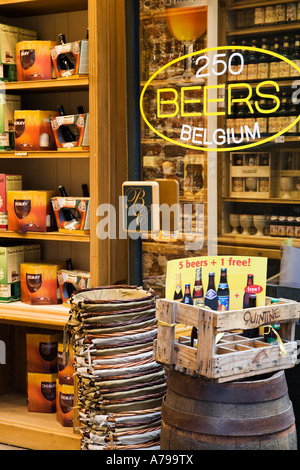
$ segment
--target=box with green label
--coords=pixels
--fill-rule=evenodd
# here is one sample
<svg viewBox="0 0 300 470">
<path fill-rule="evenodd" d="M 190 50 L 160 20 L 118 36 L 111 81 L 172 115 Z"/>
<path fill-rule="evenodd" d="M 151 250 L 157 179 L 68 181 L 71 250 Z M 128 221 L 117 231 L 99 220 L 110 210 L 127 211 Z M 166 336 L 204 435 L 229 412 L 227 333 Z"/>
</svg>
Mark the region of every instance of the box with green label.
<svg viewBox="0 0 300 470">
<path fill-rule="evenodd" d="M 12 284 L 20 281 L 20 264 L 24 262 L 24 254 L 25 252 L 24 245 L 20 245 L 16 246 L 0 246 L 0 285 Z"/>
<path fill-rule="evenodd" d="M 0 303 L 8 303 L 18 301 L 21 299 L 21 294 L 20 281 L 9 284 L 0 284 Z"/>
<path fill-rule="evenodd" d="M 9 149 L 9 148 L 14 149 L 14 111 L 21 108 L 21 97 L 16 95 L 11 95 L 4 93 L 0 93 L 0 150 Z"/>
</svg>

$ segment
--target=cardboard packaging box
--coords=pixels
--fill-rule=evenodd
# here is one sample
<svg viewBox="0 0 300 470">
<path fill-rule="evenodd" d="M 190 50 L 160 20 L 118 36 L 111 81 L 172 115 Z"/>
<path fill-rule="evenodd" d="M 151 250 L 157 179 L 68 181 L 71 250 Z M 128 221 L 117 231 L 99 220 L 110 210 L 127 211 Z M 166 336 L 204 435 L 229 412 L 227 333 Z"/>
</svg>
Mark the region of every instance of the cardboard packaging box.
<svg viewBox="0 0 300 470">
<path fill-rule="evenodd" d="M 85 271 L 71 270 L 62 269 L 58 271 L 58 281 L 60 289 L 62 301 L 65 306 L 70 307 L 70 299 L 72 294 L 81 290 L 89 288 L 90 282 L 90 273 Z"/>
<path fill-rule="evenodd" d="M 35 41 L 21 41 L 16 44 L 16 54 L 17 76 L 17 81 L 47 80 L 55 77 L 55 72 L 51 58 L 51 47 L 54 47 L 58 43 L 51 41 Z"/>
<path fill-rule="evenodd" d="M 11 81 L 16 80 L 16 45 L 18 41 L 19 32 L 19 28 L 3 24 L 0 24 L 0 80 Z"/>
<path fill-rule="evenodd" d="M 20 280 L 19 282 L 15 282 L 10 284 L 0 284 L 0 303 L 7 303 L 19 301 L 21 299 L 21 295 Z"/>
<path fill-rule="evenodd" d="M 58 371 L 58 380 L 60 384 L 73 385 L 74 383 L 74 375 L 75 371 L 74 364 L 74 354 L 72 345 L 69 344 L 66 351 L 64 356 L 63 343 L 58 343 L 57 357 Z"/>
<path fill-rule="evenodd" d="M 73 427 L 73 417 L 74 413 L 73 409 L 74 403 L 74 386 L 70 385 L 62 384 L 59 383 L 59 380 L 57 380 L 56 385 L 56 418 L 59 423 L 65 427 Z"/>
<path fill-rule="evenodd" d="M 89 74 L 89 40 L 81 40 L 79 41 L 63 44 L 56 45 L 52 47 L 51 52 L 52 59 L 57 79 L 58 78 L 63 77 L 67 77 L 71 75 L 85 75 Z"/>
<path fill-rule="evenodd" d="M 27 333 L 26 336 L 27 365 L 27 372 L 50 373 L 57 373 L 58 369 L 57 353 L 58 349 L 58 334 L 32 333 Z"/>
<path fill-rule="evenodd" d="M 56 146 L 51 124 L 50 122 L 51 118 L 55 117 L 58 113 L 54 111 L 28 110 L 15 110 L 14 113 L 15 148 L 18 151 L 32 151 L 37 150 L 42 151 L 55 150 Z"/>
<path fill-rule="evenodd" d="M 51 119 L 51 123 L 57 148 L 57 150 L 88 150 L 90 145 L 89 134 L 89 112 L 84 114 L 80 114 L 61 116 L 56 116 Z"/>
<path fill-rule="evenodd" d="M 3 231 L 7 230 L 8 226 L 7 201 L 7 192 L 15 190 L 22 190 L 22 176 L 20 175 L 0 174 L 0 231 L 3 230 Z"/>
<path fill-rule="evenodd" d="M 78 234 L 90 234 L 90 198 L 82 197 L 77 198 L 65 197 L 54 197 L 51 199 L 58 229 L 59 232 L 69 232 L 71 231 Z"/>
<path fill-rule="evenodd" d="M 20 267 L 21 285 L 21 301 L 28 304 L 35 305 L 52 305 L 58 303 L 58 288 L 57 273 L 59 269 L 61 269 L 62 265 L 53 263 L 39 262 L 41 263 L 22 263 Z"/>
<path fill-rule="evenodd" d="M 58 375 L 56 374 L 47 374 L 27 372 L 27 391 L 28 411 L 33 412 L 52 413 L 56 413 L 56 382 Z"/>
<path fill-rule="evenodd" d="M 0 150 L 10 149 L 14 149 L 14 111 L 21 108 L 21 97 L 16 95 L 11 95 L 4 93 L 0 93 Z"/>
<path fill-rule="evenodd" d="M 20 281 L 20 266 L 24 261 L 24 251 L 25 253 L 24 244 L 19 246 L 0 246 L 0 285 L 3 284 L 5 285 Z"/>
<path fill-rule="evenodd" d="M 56 230 L 55 220 L 51 203 L 51 198 L 57 194 L 57 191 L 39 191 L 7 191 L 8 230 L 20 232 L 44 232 Z"/>
</svg>

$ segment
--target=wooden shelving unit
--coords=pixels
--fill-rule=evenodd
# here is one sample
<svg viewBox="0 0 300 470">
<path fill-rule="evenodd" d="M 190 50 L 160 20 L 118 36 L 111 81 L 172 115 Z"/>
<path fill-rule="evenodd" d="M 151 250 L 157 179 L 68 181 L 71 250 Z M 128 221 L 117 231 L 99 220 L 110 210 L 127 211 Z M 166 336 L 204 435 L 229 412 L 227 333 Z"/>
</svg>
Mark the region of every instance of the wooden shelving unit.
<svg viewBox="0 0 300 470">
<path fill-rule="evenodd" d="M 37 30 L 39 40 L 55 40 L 61 31 L 65 31 L 68 42 L 84 38 L 88 25 L 89 33 L 90 76 L 30 82 L 0 82 L 0 90 L 13 94 L 21 95 L 25 108 L 34 103 L 34 109 L 54 109 L 62 102 L 70 114 L 76 112 L 77 105 L 82 104 L 90 115 L 90 151 L 10 152 L 0 151 L 0 165 L 3 173 L 17 171 L 23 175 L 27 189 L 55 188 L 63 183 L 72 197 L 84 182 L 89 183 L 90 195 L 90 236 L 56 232 L 32 233 L 0 232 L 0 239 L 20 241 L 27 240 L 39 240 L 45 248 L 45 260 L 72 257 L 75 268 L 91 271 L 91 287 L 122 282 L 127 279 L 127 241 L 112 240 L 98 235 L 97 226 L 99 219 L 97 209 L 101 203 L 111 203 L 118 209 L 118 198 L 127 173 L 127 132 L 123 117 L 126 116 L 125 14 L 123 0 L 43 0 L 0 0 L 0 14 L 3 22 L 22 27 Z M 26 402 L 26 353 L 25 332 L 32 327 L 62 331 L 69 317 L 69 309 L 61 305 L 32 306 L 17 302 L 0 305 L 0 339 L 9 344 L 8 364 L 0 365 L 0 443 L 32 449 L 47 450 L 67 450 L 80 449 L 80 435 L 71 428 L 64 428 L 56 420 L 55 414 L 28 413 Z"/>
</svg>

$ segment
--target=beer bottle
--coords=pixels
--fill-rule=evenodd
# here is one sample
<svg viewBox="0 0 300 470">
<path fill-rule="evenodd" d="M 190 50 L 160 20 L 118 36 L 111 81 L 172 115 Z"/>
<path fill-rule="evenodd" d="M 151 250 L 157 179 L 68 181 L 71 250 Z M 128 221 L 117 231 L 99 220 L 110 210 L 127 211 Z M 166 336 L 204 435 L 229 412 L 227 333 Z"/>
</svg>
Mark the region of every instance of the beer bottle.
<svg viewBox="0 0 300 470">
<path fill-rule="evenodd" d="M 265 327 L 267 330 L 264 334 L 264 340 L 266 343 L 275 345 L 279 343 L 278 342 L 276 334 L 275 335 L 274 331 L 275 329 L 280 336 L 280 324 L 273 324 L 272 323 L 271 328 Z M 273 327 L 273 330 L 272 329 Z"/>
<path fill-rule="evenodd" d="M 190 291 L 190 284 L 186 284 L 185 287 L 185 293 L 183 298 L 182 303 L 186 304 L 193 305 L 193 300 Z"/>
<path fill-rule="evenodd" d="M 75 135 L 71 130 L 69 126 L 65 124 L 61 124 L 59 128 L 59 132 L 62 134 L 63 142 L 73 142 L 77 141 L 77 139 Z M 66 115 L 64 107 L 61 103 L 57 108 L 58 111 L 61 116 L 65 116 Z"/>
<path fill-rule="evenodd" d="M 229 310 L 229 289 L 227 281 L 227 269 L 225 268 L 221 268 L 221 273 L 220 280 L 217 292 L 218 307 L 218 311 L 225 311 Z"/>
<path fill-rule="evenodd" d="M 262 53 L 259 58 L 258 60 L 257 71 L 257 78 L 260 79 L 267 79 L 269 76 L 269 69 L 270 57 L 267 53 Z M 263 37 L 261 48 L 265 50 L 268 50 L 268 46 L 267 39 Z"/>
<path fill-rule="evenodd" d="M 88 187 L 89 186 L 85 183 L 83 183 L 82 186 L 82 193 L 83 197 L 90 197 Z"/>
<path fill-rule="evenodd" d="M 204 301 L 203 288 L 202 282 L 201 267 L 197 267 L 199 268 L 196 268 L 196 274 L 195 283 L 193 291 L 193 303 L 196 307 L 197 306 L 203 305 Z"/>
<path fill-rule="evenodd" d="M 71 53 L 68 54 L 62 53 L 58 55 L 58 62 L 60 70 L 69 71 L 69 70 L 73 70 L 75 67 L 75 59 L 73 59 L 73 54 Z M 61 45 L 66 44 L 66 39 L 64 33 L 59 33 L 58 38 Z M 70 59 L 72 58 L 73 60 Z"/>
<path fill-rule="evenodd" d="M 248 68 L 248 56 L 249 58 L 248 50 L 243 49 L 241 52 L 243 56 L 243 63 L 244 63 L 243 67 L 241 71 L 237 76 L 237 81 L 241 81 L 244 82 L 247 80 Z M 247 42 L 245 40 L 243 41 L 242 42 L 242 46 L 247 46 Z"/>
<path fill-rule="evenodd" d="M 173 300 L 182 302 L 183 296 L 183 295 L 181 287 L 181 275 L 182 274 L 178 273 L 176 275 L 176 283 L 174 295 Z"/>
<path fill-rule="evenodd" d="M 295 37 L 295 40 L 291 57 L 292 62 L 299 67 L 300 65 L 300 35 L 297 34 Z M 296 68 L 291 66 L 290 69 L 290 76 L 292 77 L 296 77 L 298 76 L 298 72 Z"/>
<path fill-rule="evenodd" d="M 279 65 L 280 59 L 278 58 L 279 57 L 271 56 L 270 67 L 270 71 L 269 78 L 278 78 L 279 76 Z M 277 37 L 274 38 L 273 50 L 275 53 L 279 53 L 279 41 Z"/>
<path fill-rule="evenodd" d="M 206 306 L 213 310 L 217 310 L 218 306 L 218 300 L 217 293 L 215 289 L 215 282 L 214 277 L 215 279 L 215 273 L 209 273 L 209 277 L 208 286 L 205 296 L 204 301 L 205 306 Z"/>
<path fill-rule="evenodd" d="M 243 309 L 248 308 L 249 306 L 249 300 L 250 294 L 246 291 L 245 291 L 243 299 Z M 247 279 L 247 287 L 251 285 L 253 285 L 253 276 L 252 274 L 248 274 Z"/>
<path fill-rule="evenodd" d="M 283 60 L 280 60 L 279 67 L 279 77 L 282 78 L 286 78 L 290 76 L 290 64 Z M 290 59 L 290 51 L 289 38 L 288 36 L 284 36 L 283 45 L 282 52 L 281 50 L 281 55 L 282 55 L 288 59 Z"/>
<path fill-rule="evenodd" d="M 257 52 L 255 50 L 251 50 L 249 53 L 248 59 L 247 78 L 249 80 L 257 80 L 258 62 L 257 56 Z M 252 41 L 252 47 L 256 47 L 257 46 L 257 42 L 254 38 Z"/>
<path fill-rule="evenodd" d="M 256 328 L 245 330 L 244 329 L 243 335 L 249 338 L 259 337 L 259 327 L 256 327 Z M 249 303 L 248 308 L 251 308 L 256 307 L 256 295 L 254 294 L 249 294 Z"/>
</svg>

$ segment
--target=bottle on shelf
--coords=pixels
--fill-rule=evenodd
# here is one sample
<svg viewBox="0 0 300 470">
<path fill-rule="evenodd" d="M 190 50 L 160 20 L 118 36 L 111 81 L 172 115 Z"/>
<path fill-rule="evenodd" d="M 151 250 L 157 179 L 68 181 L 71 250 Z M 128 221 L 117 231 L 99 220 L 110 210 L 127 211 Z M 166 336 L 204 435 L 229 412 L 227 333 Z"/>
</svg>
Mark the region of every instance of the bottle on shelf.
<svg viewBox="0 0 300 470">
<path fill-rule="evenodd" d="M 267 115 L 262 113 L 258 113 L 256 120 L 258 124 L 260 131 L 260 135 L 262 136 L 266 136 L 268 133 L 268 120 Z M 267 104 L 265 98 L 260 97 L 258 101 L 258 105 L 261 110 L 266 110 L 267 108 Z"/>
<path fill-rule="evenodd" d="M 61 131 L 64 141 L 65 142 L 73 142 L 77 140 L 76 136 L 75 135 L 71 130 L 69 126 L 65 125 L 61 125 L 59 128 L 60 132 Z M 58 111 L 61 116 L 65 116 L 66 115 L 64 107 L 61 103 L 57 108 Z"/>
<path fill-rule="evenodd" d="M 204 300 L 204 304 L 211 309 L 217 311 L 218 305 L 218 300 L 217 293 L 215 287 L 215 273 L 209 273 L 209 278 L 208 285 Z"/>
<path fill-rule="evenodd" d="M 243 59 L 243 63 L 244 63 L 243 67 L 241 71 L 237 76 L 236 80 L 239 81 L 243 82 L 247 81 L 248 71 L 248 63 L 249 51 L 245 49 L 242 49 L 242 51 L 239 51 L 242 53 Z M 244 39 L 241 44 L 242 44 L 242 47 L 247 47 L 248 44 L 247 43 Z"/>
<path fill-rule="evenodd" d="M 288 78 L 290 75 L 290 64 L 283 60 L 280 60 L 279 65 L 279 78 Z M 284 36 L 283 42 L 283 46 L 281 51 L 281 55 L 288 59 L 290 59 L 290 49 L 289 38 L 288 36 Z"/>
<path fill-rule="evenodd" d="M 229 289 L 227 279 L 227 269 L 225 268 L 221 268 L 221 271 L 220 280 L 217 292 L 218 310 L 219 311 L 228 311 L 229 309 Z"/>
<path fill-rule="evenodd" d="M 296 34 L 294 42 L 291 53 L 291 61 L 298 67 L 300 67 L 300 35 L 298 34 Z M 290 74 L 289 72 L 290 77 L 298 77 L 299 73 L 295 67 L 291 66 L 290 67 Z"/>
<path fill-rule="evenodd" d="M 66 266 L 68 270 L 73 270 L 73 265 L 72 260 L 73 259 L 70 258 L 66 259 Z"/>
<path fill-rule="evenodd" d="M 174 293 L 173 300 L 181 302 L 183 299 L 183 295 L 181 285 L 181 275 L 182 274 L 178 273 L 176 275 L 176 284 Z"/>
<path fill-rule="evenodd" d="M 77 106 L 77 113 L 80 114 L 84 114 L 84 107 L 82 105 L 78 105 L 80 106 Z"/>
<path fill-rule="evenodd" d="M 265 53 L 261 53 L 258 59 L 257 70 L 257 78 L 260 79 L 265 79 L 269 78 L 269 73 L 270 55 Z M 261 48 L 267 51 L 269 50 L 269 45 L 266 38 L 263 38 L 262 41 Z"/>
<path fill-rule="evenodd" d="M 204 304 L 204 297 L 202 281 L 202 274 L 201 267 L 197 267 L 199 268 L 196 268 L 196 274 L 194 287 L 193 292 L 193 303 L 195 306 L 199 306 Z"/>
<path fill-rule="evenodd" d="M 85 183 L 83 183 L 82 186 L 82 193 L 83 197 L 90 197 L 89 192 L 88 185 Z"/>
<path fill-rule="evenodd" d="M 247 79 L 250 80 L 257 80 L 258 76 L 257 74 L 258 72 L 258 60 L 257 53 L 255 50 L 251 50 L 250 52 L 249 50 L 248 60 L 247 75 Z M 257 43 L 256 39 L 252 39 L 252 46 L 253 48 L 257 47 Z"/>
<path fill-rule="evenodd" d="M 269 78 L 278 78 L 279 76 L 279 65 L 280 59 L 277 57 L 272 55 L 271 58 L 270 62 L 270 66 L 269 70 L 270 70 L 269 74 Z M 279 54 L 280 45 L 277 37 L 275 37 L 273 43 L 273 51 L 278 54 Z"/>
<path fill-rule="evenodd" d="M 287 101 L 287 96 L 285 92 L 283 92 L 281 96 L 280 105 L 279 110 L 278 108 L 277 127 L 277 132 L 278 132 L 284 129 L 288 126 L 289 122 L 288 112 Z"/>
<path fill-rule="evenodd" d="M 280 324 L 271 324 L 271 327 L 265 327 L 264 340 L 266 343 L 275 345 L 278 344 L 278 340 L 277 336 L 274 331 L 275 330 L 280 337 Z"/>
<path fill-rule="evenodd" d="M 190 284 L 186 284 L 185 287 L 185 293 L 183 298 L 182 303 L 186 304 L 193 305 L 193 300 L 191 294 L 190 288 Z"/>
<path fill-rule="evenodd" d="M 59 64 L 59 68 L 66 71 L 73 70 L 75 65 L 74 60 L 73 61 L 71 60 L 72 56 L 72 54 L 62 53 L 58 55 L 57 62 Z M 65 35 L 64 33 L 59 33 L 58 38 L 61 45 L 66 44 L 66 40 Z"/>
</svg>

